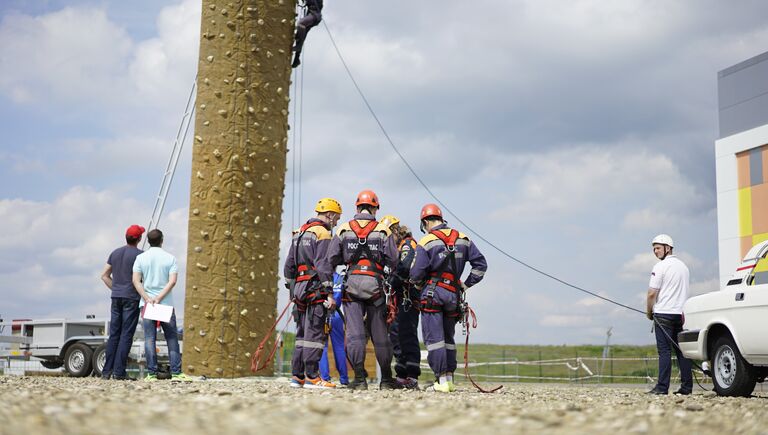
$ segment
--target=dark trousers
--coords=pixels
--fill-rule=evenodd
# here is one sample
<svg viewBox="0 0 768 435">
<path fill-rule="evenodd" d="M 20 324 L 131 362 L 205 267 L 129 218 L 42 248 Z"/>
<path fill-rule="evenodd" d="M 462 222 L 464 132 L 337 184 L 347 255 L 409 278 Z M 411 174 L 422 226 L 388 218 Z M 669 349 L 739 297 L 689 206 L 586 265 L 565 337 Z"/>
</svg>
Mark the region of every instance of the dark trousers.
<svg viewBox="0 0 768 435">
<path fill-rule="evenodd" d="M 327 309 L 321 304 L 314 304 L 306 306 L 306 312 L 300 312 L 296 318 L 297 322 L 297 329 L 294 353 L 292 357 L 292 375 L 302 379 L 306 376 L 310 378 L 314 379 L 319 377 L 319 362 L 323 353 L 327 337 L 324 331 Z"/>
<path fill-rule="evenodd" d="M 411 378 L 418 379 L 421 373 L 420 364 L 421 355 L 418 337 L 419 312 L 415 304 L 405 311 L 403 306 L 399 307 L 396 318 L 390 328 L 390 340 L 393 346 L 393 351 L 396 362 L 395 369 L 397 376 L 401 378 Z"/>
<path fill-rule="evenodd" d="M 294 319 L 296 323 L 295 348 L 292 356 L 291 365 L 292 375 L 304 380 L 305 372 L 304 358 L 303 356 L 305 323 L 304 322 L 306 315 L 306 311 L 298 310 L 294 312 Z"/>
<path fill-rule="evenodd" d="M 655 389 L 664 393 L 668 392 L 670 383 L 672 363 L 671 365 L 671 358 L 672 350 L 676 355 L 681 375 L 681 390 L 687 392 L 691 392 L 693 388 L 692 371 L 692 366 L 691 361 L 684 357 L 677 345 L 677 334 L 682 331 L 683 322 L 682 315 L 670 314 L 654 314 L 655 323 L 654 328 L 659 358 L 659 372 L 657 384 Z"/>
<path fill-rule="evenodd" d="M 321 21 L 322 17 L 320 12 L 309 11 L 305 16 L 298 21 L 296 30 L 294 51 L 297 58 L 300 57 L 303 48 L 304 42 L 310 29 L 318 25 Z"/>
<path fill-rule="evenodd" d="M 391 379 L 392 346 L 389 340 L 389 333 L 386 321 L 386 304 L 380 299 L 377 306 L 373 301 L 359 301 L 343 302 L 344 312 L 346 319 L 346 329 L 345 333 L 347 357 L 356 371 L 356 377 L 364 368 L 367 339 L 370 335 L 374 347 L 376 358 L 382 373 L 382 379 Z"/>
<path fill-rule="evenodd" d="M 458 299 L 456 294 L 433 284 L 428 284 L 422 291 L 422 300 L 428 300 L 429 290 L 433 291 L 432 301 L 434 312 L 429 312 L 425 310 L 421 311 L 422 333 L 425 345 L 428 351 L 428 362 L 436 377 L 446 373 L 453 373 L 457 367 L 455 338 L 454 338 L 457 319 L 457 307 Z"/>
<path fill-rule="evenodd" d="M 111 300 L 111 316 L 109 332 L 109 337 L 106 347 L 106 359 L 102 374 L 103 378 L 112 376 L 119 378 L 126 377 L 126 368 L 128 355 L 133 342 L 133 336 L 137 326 L 139 315 L 139 300 L 118 297 Z"/>
</svg>

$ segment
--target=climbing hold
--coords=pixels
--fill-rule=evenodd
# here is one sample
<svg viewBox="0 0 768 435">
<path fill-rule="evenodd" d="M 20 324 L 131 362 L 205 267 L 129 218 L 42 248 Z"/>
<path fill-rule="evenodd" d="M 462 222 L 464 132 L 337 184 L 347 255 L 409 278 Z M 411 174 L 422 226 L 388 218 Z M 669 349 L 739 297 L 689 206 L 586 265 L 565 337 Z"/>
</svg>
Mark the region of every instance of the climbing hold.
<svg viewBox="0 0 768 435">
<path fill-rule="evenodd" d="M 245 187 L 250 188 L 254 186 L 254 183 L 252 181 L 248 181 L 245 183 Z"/>
<path fill-rule="evenodd" d="M 199 215 L 199 209 L 195 208 L 197 209 L 193 209 L 192 212 L 192 214 L 196 216 Z"/>
<path fill-rule="evenodd" d="M 199 179 L 204 179 L 204 178 L 203 174 L 199 171 L 197 171 L 196 176 Z"/>
<path fill-rule="evenodd" d="M 206 336 L 206 332 L 205 331 L 201 329 L 199 332 L 199 335 L 202 337 Z"/>
<path fill-rule="evenodd" d="M 200 263 L 196 263 L 196 267 L 200 268 L 199 269 L 204 271 L 208 269 L 208 266 Z"/>
<path fill-rule="evenodd" d="M 213 62 L 214 58 L 214 56 L 212 55 L 210 55 L 206 57 L 206 60 L 209 62 Z"/>
<path fill-rule="evenodd" d="M 202 143 L 203 142 L 203 138 L 201 136 L 197 135 L 196 134 L 195 138 L 198 142 Z"/>
</svg>

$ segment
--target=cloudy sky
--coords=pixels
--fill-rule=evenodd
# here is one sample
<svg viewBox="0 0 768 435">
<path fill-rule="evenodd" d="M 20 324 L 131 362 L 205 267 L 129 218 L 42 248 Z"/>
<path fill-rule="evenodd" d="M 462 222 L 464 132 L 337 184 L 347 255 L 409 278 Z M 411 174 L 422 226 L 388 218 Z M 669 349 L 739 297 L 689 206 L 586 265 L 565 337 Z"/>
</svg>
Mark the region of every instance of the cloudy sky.
<svg viewBox="0 0 768 435">
<path fill-rule="evenodd" d="M 717 287 L 714 143 L 718 133 L 716 76 L 719 70 L 768 50 L 768 4 L 762 1 L 699 1 L 491 0 L 434 2 L 392 1 L 379 11 L 359 0 L 327 0 L 324 16 L 358 81 L 404 156 L 444 202 L 474 229 L 511 254 L 571 282 L 641 309 L 653 260 L 649 240 L 659 232 L 671 233 L 691 270 L 694 292 L 712 291 Z M 200 0 L 46 1 L 4 0 L 0 5 L 0 220 L 0 314 L 4 318 L 79 317 L 87 314 L 108 315 L 109 294 L 98 277 L 110 251 L 121 244 L 124 228 L 134 223 L 146 225 L 197 68 Z M 284 253 L 288 232 L 322 195 L 338 197 L 349 211 L 358 190 L 371 187 L 381 196 L 382 212 L 395 214 L 415 228 L 420 207 L 431 200 L 391 150 L 348 79 L 323 27 L 310 31 L 304 59 L 301 185 L 292 183 L 298 142 L 291 138 L 282 235 Z M 653 343 L 645 317 L 586 296 L 518 266 L 478 240 L 490 264 L 485 281 L 469 293 L 480 320 L 476 341 L 531 344 L 600 343 L 611 326 L 615 343 Z M 186 146 L 160 227 L 167 233 L 167 248 L 178 256 L 185 270 L 186 225 L 191 153 Z"/>
</svg>

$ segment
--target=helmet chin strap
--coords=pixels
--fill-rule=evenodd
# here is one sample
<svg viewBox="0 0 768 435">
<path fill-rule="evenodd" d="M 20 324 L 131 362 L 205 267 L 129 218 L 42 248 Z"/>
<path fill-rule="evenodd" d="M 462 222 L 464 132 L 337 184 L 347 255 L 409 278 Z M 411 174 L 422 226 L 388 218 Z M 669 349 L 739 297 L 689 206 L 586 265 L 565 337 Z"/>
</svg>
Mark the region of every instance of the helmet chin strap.
<svg viewBox="0 0 768 435">
<path fill-rule="evenodd" d="M 664 254 L 660 260 L 662 260 L 662 261 L 667 258 L 667 257 L 671 252 L 671 248 L 670 248 L 666 245 L 665 244 L 664 250 Z"/>
</svg>

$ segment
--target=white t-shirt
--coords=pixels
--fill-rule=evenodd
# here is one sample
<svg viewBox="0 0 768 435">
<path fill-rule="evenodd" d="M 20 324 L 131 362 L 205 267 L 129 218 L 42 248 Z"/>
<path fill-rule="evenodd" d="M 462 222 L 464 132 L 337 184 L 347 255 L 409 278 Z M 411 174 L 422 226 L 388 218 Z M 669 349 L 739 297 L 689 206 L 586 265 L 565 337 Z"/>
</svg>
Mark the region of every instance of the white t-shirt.
<svg viewBox="0 0 768 435">
<path fill-rule="evenodd" d="M 659 290 L 653 312 L 660 314 L 682 314 L 683 310 L 683 304 L 687 300 L 689 292 L 689 271 L 686 265 L 674 255 L 668 255 L 665 259 L 657 263 L 653 268 L 650 280 L 649 287 L 655 289 Z"/>
</svg>

